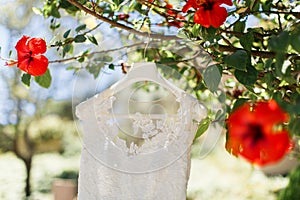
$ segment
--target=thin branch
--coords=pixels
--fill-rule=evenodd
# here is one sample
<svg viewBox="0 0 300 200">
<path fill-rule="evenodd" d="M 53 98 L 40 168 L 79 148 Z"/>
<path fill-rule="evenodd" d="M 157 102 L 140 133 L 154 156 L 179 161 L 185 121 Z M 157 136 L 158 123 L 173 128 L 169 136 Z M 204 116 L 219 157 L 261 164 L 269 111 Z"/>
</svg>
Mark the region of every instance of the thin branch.
<svg viewBox="0 0 300 200">
<path fill-rule="evenodd" d="M 244 32 L 230 31 L 226 29 L 227 30 L 222 29 L 218 30 L 222 33 L 230 34 L 236 36 L 236 37 L 240 37 L 244 35 L 245 34 Z M 273 34 L 269 33 L 263 33 L 253 32 L 254 37 L 261 40 L 265 37 L 269 37 Z"/>
<path fill-rule="evenodd" d="M 261 11 L 252 11 L 249 13 L 254 14 L 259 13 L 259 14 L 263 13 L 270 14 L 278 14 L 291 15 L 296 16 L 294 17 L 299 18 L 300 14 L 300 12 L 286 11 L 277 11 L 279 10 L 275 11 L 271 11 L 273 10 L 267 11 L 263 11 L 263 10 Z"/>
<path fill-rule="evenodd" d="M 251 53 L 251 55 L 263 58 L 274 58 L 276 57 L 276 53 L 275 52 L 267 51 L 262 51 L 252 50 Z M 223 45 L 219 45 L 217 49 L 218 50 L 224 52 L 236 52 L 238 50 L 242 50 L 244 49 L 230 46 Z M 293 57 L 293 60 L 300 60 L 300 58 L 299 54 L 285 54 L 285 57 Z"/>
<path fill-rule="evenodd" d="M 100 20 L 110 24 L 111 25 L 117 28 L 119 28 L 127 31 L 136 35 L 147 37 L 154 39 L 168 40 L 179 39 L 177 36 L 171 35 L 170 36 L 153 33 L 150 33 L 138 31 L 133 28 L 127 26 L 111 20 L 103 16 L 92 10 L 81 4 L 75 0 L 67 0 L 69 3 L 75 6 L 81 10 L 99 19 Z"/>
<path fill-rule="evenodd" d="M 133 47 L 138 46 L 145 44 L 147 44 L 147 42 L 139 42 L 141 43 L 137 43 L 125 46 L 112 49 L 105 50 L 92 52 L 87 54 L 84 54 L 80 55 L 67 58 L 63 59 L 49 61 L 49 65 L 51 63 L 61 63 L 73 60 L 76 60 L 83 57 L 87 57 L 92 56 L 96 54 L 101 54 L 117 51 Z"/>
<path fill-rule="evenodd" d="M 283 29 L 281 19 L 281 17 L 279 13 L 277 15 L 279 28 L 282 32 Z"/>
<path fill-rule="evenodd" d="M 200 55 L 201 51 L 197 51 L 192 57 L 180 60 L 175 61 L 161 62 L 161 64 L 167 64 L 172 65 L 176 64 L 184 62 L 182 63 L 186 63 L 192 60 L 194 60 Z"/>
<path fill-rule="evenodd" d="M 221 37 L 225 42 L 227 45 L 234 48 L 234 47 L 229 40 L 222 35 L 221 36 Z"/>
</svg>

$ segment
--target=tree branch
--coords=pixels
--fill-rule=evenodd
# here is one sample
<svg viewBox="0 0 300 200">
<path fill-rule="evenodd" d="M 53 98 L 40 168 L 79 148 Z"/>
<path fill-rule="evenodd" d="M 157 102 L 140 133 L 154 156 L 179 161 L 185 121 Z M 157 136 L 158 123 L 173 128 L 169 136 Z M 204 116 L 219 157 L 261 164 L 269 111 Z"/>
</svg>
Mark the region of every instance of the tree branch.
<svg viewBox="0 0 300 200">
<path fill-rule="evenodd" d="M 129 48 L 145 44 L 148 44 L 145 42 L 139 42 L 141 43 L 137 43 L 129 45 L 116 48 L 112 49 L 105 50 L 92 52 L 90 53 L 80 55 L 71 57 L 69 58 L 62 59 L 49 61 L 49 65 L 51 63 L 61 63 L 73 60 L 79 59 L 79 58 L 92 56 L 96 54 L 102 54 L 116 51 Z"/>
<path fill-rule="evenodd" d="M 177 36 L 171 35 L 170 36 L 153 33 L 142 32 L 134 29 L 125 25 L 119 23 L 111 20 L 103 16 L 92 10 L 81 4 L 75 0 L 67 0 L 69 3 L 75 6 L 81 10 L 95 17 L 100 20 L 110 24 L 111 25 L 117 28 L 119 28 L 127 31 L 136 35 L 137 35 L 154 39 L 167 40 L 179 39 Z"/>
<path fill-rule="evenodd" d="M 252 50 L 251 53 L 251 55 L 263 58 L 274 58 L 276 57 L 276 53 L 275 52 L 267 51 L 260 51 Z M 243 50 L 245 49 L 229 46 L 223 45 L 219 45 L 217 49 L 218 50 L 224 52 L 236 52 L 238 50 Z M 293 60 L 300 60 L 300 56 L 297 54 L 285 54 L 285 57 L 293 57 Z"/>
</svg>

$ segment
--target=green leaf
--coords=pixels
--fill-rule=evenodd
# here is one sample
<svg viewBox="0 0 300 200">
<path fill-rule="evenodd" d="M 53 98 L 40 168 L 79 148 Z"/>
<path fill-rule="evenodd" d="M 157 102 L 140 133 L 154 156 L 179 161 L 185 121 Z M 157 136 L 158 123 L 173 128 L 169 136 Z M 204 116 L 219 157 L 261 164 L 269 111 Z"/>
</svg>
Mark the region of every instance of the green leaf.
<svg viewBox="0 0 300 200">
<path fill-rule="evenodd" d="M 71 29 L 70 29 L 66 31 L 63 35 L 64 38 L 67 38 L 69 35 L 71 31 Z"/>
<path fill-rule="evenodd" d="M 205 117 L 207 118 L 202 119 L 199 124 L 199 126 L 196 133 L 194 140 L 196 139 L 205 133 L 206 130 L 207 132 L 207 128 L 208 129 L 211 122 L 209 118 L 210 117 Z"/>
<path fill-rule="evenodd" d="M 274 90 L 274 84 L 273 84 L 275 80 L 275 76 L 274 78 L 273 73 L 265 73 L 263 78 L 262 81 L 265 82 L 269 90 L 272 91 Z"/>
<path fill-rule="evenodd" d="M 217 66 L 216 65 L 212 65 L 206 68 L 203 74 L 203 78 L 205 83 L 207 87 L 210 91 L 214 92 L 218 90 L 218 88 L 221 78 L 221 74 Z"/>
<path fill-rule="evenodd" d="M 203 27 L 201 27 L 201 36 L 204 40 L 213 42 L 213 41 L 219 37 L 219 36 L 220 35 L 216 34 L 216 30 L 218 29 L 211 27 L 207 28 Z"/>
<path fill-rule="evenodd" d="M 246 25 L 245 22 L 247 21 L 240 21 L 236 22 L 233 28 L 234 31 L 237 32 L 243 32 L 245 29 Z"/>
<path fill-rule="evenodd" d="M 65 69 L 68 70 L 72 70 L 76 68 L 73 66 L 69 66 Z"/>
<path fill-rule="evenodd" d="M 104 63 L 101 63 L 97 65 L 88 66 L 87 69 L 89 73 L 93 74 L 94 78 L 96 79 L 98 76 L 100 72 L 101 68 L 105 67 L 104 66 Z"/>
<path fill-rule="evenodd" d="M 242 98 L 238 98 L 240 99 L 237 99 L 233 105 L 232 110 L 233 111 L 242 105 L 250 99 Z"/>
<path fill-rule="evenodd" d="M 258 73 L 256 69 L 251 65 L 247 65 L 246 71 L 236 70 L 235 70 L 234 74 L 235 76 L 239 82 L 246 86 L 253 86 L 253 84 L 257 81 L 258 75 Z"/>
<path fill-rule="evenodd" d="M 31 75 L 26 73 L 25 72 L 22 76 L 21 80 L 23 84 L 27 85 L 26 86 L 30 87 Z"/>
<path fill-rule="evenodd" d="M 112 0 L 112 1 L 115 5 L 117 7 L 120 5 L 121 1 L 119 0 Z"/>
<path fill-rule="evenodd" d="M 254 1 L 253 2 L 253 3 L 250 8 L 252 11 L 258 11 L 260 7 L 260 4 L 258 2 Z"/>
<path fill-rule="evenodd" d="M 72 44 L 68 44 L 64 46 L 63 49 L 63 56 L 62 54 L 63 58 L 68 52 L 72 52 L 73 46 Z"/>
<path fill-rule="evenodd" d="M 270 10 L 272 6 L 272 1 L 268 1 L 264 3 L 262 3 L 262 7 L 263 11 L 270 11 Z"/>
<path fill-rule="evenodd" d="M 269 59 L 265 62 L 264 69 L 271 69 L 272 67 L 273 59 Z"/>
<path fill-rule="evenodd" d="M 292 200 L 299 199 L 300 195 L 300 188 L 299 190 L 300 184 L 299 186 L 300 180 L 300 166 L 296 166 L 289 174 L 289 176 L 288 178 L 289 182 L 287 186 L 282 190 L 280 190 L 280 192 L 277 198 L 279 200 Z M 298 147 L 298 145 L 294 145 L 296 146 L 297 149 Z M 295 155 L 296 158 L 299 157 Z"/>
<path fill-rule="evenodd" d="M 192 33 L 194 37 L 198 37 L 200 32 L 200 25 L 199 24 L 195 24 L 192 29 L 191 32 Z"/>
<path fill-rule="evenodd" d="M 108 68 L 112 70 L 114 70 L 115 69 L 114 64 L 109 64 Z"/>
<path fill-rule="evenodd" d="M 85 61 L 85 57 L 83 56 L 77 59 L 77 61 L 81 63 L 83 63 Z"/>
<path fill-rule="evenodd" d="M 274 36 L 269 39 L 268 44 L 268 48 L 272 51 L 279 53 L 284 53 L 286 50 L 289 44 L 289 33 L 285 31 L 282 31 L 278 36 Z"/>
<path fill-rule="evenodd" d="M 50 15 L 56 18 L 60 18 L 61 16 L 57 7 L 55 6 L 57 5 L 52 4 L 50 12 Z"/>
<path fill-rule="evenodd" d="M 66 0 L 60 0 L 60 8 L 64 8 L 69 14 L 75 15 L 76 12 L 80 10 L 80 9 L 75 6 L 71 4 Z M 84 3 L 80 2 L 82 5 L 86 3 Z"/>
<path fill-rule="evenodd" d="M 108 55 L 104 55 L 103 60 L 105 62 L 112 62 L 113 60 L 113 58 L 112 57 Z"/>
<path fill-rule="evenodd" d="M 287 110 L 291 116 L 296 116 L 300 116 L 300 95 L 296 93 L 294 93 L 290 96 L 293 98 L 293 102 L 288 104 L 285 103 L 285 105 L 286 105 L 289 107 L 284 109 Z M 300 121 L 300 118 L 298 118 L 299 119 Z M 290 117 L 292 118 L 294 117 Z"/>
<path fill-rule="evenodd" d="M 300 30 L 296 30 L 298 31 L 294 31 L 291 36 L 291 45 L 294 49 L 300 53 Z"/>
<path fill-rule="evenodd" d="M 87 36 L 89 41 L 96 45 L 98 45 L 98 43 L 95 37 L 93 36 Z"/>
<path fill-rule="evenodd" d="M 57 21 L 53 18 L 51 21 L 50 25 L 50 29 L 53 30 L 54 30 L 60 27 L 60 22 L 55 22 Z"/>
<path fill-rule="evenodd" d="M 75 42 L 77 43 L 81 43 L 86 41 L 86 37 L 83 35 L 77 35 L 74 39 Z"/>
<path fill-rule="evenodd" d="M 91 50 L 87 50 L 85 51 L 80 55 L 85 56 L 86 56 L 90 51 Z"/>
<path fill-rule="evenodd" d="M 45 74 L 44 74 L 41 76 L 37 76 L 36 75 L 35 80 L 41 87 L 48 88 L 50 87 L 52 79 L 49 69 L 48 69 Z"/>
<path fill-rule="evenodd" d="M 237 50 L 236 52 L 232 54 L 225 57 L 224 56 L 224 60 L 225 64 L 226 64 L 235 68 L 236 69 L 244 71 L 246 71 L 246 64 L 249 57 L 248 56 L 247 52 L 244 50 Z"/>
<path fill-rule="evenodd" d="M 272 95 L 272 99 L 273 99 L 277 102 L 283 101 L 282 100 L 283 94 L 282 96 L 281 92 L 278 91 L 276 92 Z"/>
<path fill-rule="evenodd" d="M 275 59 L 276 59 L 275 66 L 275 72 L 278 77 L 284 77 L 282 76 L 284 75 L 282 71 L 284 60 L 285 62 L 285 55 L 282 53 L 277 53 Z"/>
<path fill-rule="evenodd" d="M 86 29 L 86 24 L 83 24 L 81 25 L 77 27 L 76 27 L 75 31 L 78 32 L 82 30 Z"/>
<path fill-rule="evenodd" d="M 247 33 L 242 36 L 241 35 L 240 42 L 242 46 L 243 46 L 245 50 L 250 51 L 251 51 L 252 45 L 254 41 L 254 36 L 252 31 L 251 31 Z"/>
</svg>

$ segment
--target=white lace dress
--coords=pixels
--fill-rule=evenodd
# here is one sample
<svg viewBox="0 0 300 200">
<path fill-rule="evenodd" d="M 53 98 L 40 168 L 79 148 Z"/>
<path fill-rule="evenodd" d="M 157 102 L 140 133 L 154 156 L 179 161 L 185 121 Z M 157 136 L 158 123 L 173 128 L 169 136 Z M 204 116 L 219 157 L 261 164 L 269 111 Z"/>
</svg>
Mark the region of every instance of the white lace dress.
<svg viewBox="0 0 300 200">
<path fill-rule="evenodd" d="M 76 115 L 80 119 L 83 130 L 83 148 L 81 157 L 78 200 L 85 200 L 186 200 L 186 190 L 190 166 L 190 148 L 197 128 L 198 122 L 206 116 L 206 109 L 196 99 L 179 89 L 174 92 L 174 102 L 177 106 L 177 111 L 172 114 L 165 113 L 163 114 L 146 114 L 138 112 L 129 114 L 125 114 L 116 113 L 113 107 L 118 97 L 111 88 L 78 105 L 76 109 Z M 123 123 L 127 124 L 127 128 L 122 126 Z M 131 132 L 129 135 L 125 133 Z"/>
</svg>

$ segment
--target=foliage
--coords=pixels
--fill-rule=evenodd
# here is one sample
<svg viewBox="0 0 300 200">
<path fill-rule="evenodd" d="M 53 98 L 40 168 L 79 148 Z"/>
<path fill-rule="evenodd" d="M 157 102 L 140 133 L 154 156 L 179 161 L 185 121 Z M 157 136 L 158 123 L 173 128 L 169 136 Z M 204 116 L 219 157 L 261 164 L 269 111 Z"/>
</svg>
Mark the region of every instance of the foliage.
<svg viewBox="0 0 300 200">
<path fill-rule="evenodd" d="M 300 195 L 300 168 L 299 166 L 291 172 L 289 176 L 289 183 L 287 187 L 280 192 L 278 200 L 285 200 L 298 199 Z"/>
<path fill-rule="evenodd" d="M 56 178 L 67 179 L 72 179 L 77 180 L 79 175 L 78 176 L 78 171 L 72 170 L 66 170 L 64 171 L 60 174 L 56 176 Z"/>
</svg>

